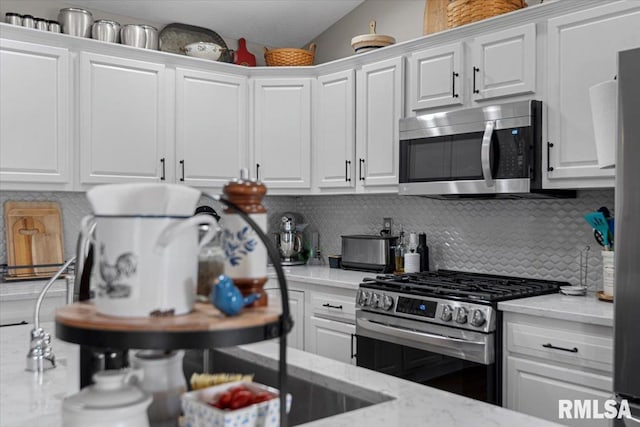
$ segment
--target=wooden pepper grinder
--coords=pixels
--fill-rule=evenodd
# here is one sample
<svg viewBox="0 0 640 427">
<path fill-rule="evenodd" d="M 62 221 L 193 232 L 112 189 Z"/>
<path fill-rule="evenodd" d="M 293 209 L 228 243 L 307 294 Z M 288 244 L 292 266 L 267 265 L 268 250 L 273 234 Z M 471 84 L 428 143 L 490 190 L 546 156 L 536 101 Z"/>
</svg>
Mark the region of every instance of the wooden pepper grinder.
<svg viewBox="0 0 640 427">
<path fill-rule="evenodd" d="M 247 49 L 246 45 L 246 41 L 243 37 L 238 40 L 238 49 L 234 53 L 234 64 L 246 66 L 256 66 L 256 59 L 254 55 Z"/>
<path fill-rule="evenodd" d="M 267 283 L 267 252 L 266 247 L 246 221 L 236 212 L 228 208 L 225 211 L 223 238 L 222 242 L 226 257 L 225 264 L 225 274 L 232 278 L 244 297 L 253 293 L 260 293 L 262 297 L 250 306 L 267 306 L 267 296 L 262 287 Z M 266 186 L 260 182 L 248 179 L 248 169 L 242 169 L 240 179 L 234 179 L 225 185 L 223 192 L 226 199 L 234 204 L 247 214 L 266 232 L 267 222 L 266 207 L 261 203 L 267 191 Z"/>
</svg>

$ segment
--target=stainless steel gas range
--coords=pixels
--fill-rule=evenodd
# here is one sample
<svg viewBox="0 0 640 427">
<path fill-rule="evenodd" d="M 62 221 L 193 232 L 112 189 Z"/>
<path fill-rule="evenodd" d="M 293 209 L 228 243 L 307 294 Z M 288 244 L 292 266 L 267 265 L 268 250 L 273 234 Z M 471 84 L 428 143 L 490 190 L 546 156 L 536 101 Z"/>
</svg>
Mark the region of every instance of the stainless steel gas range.
<svg viewBox="0 0 640 427">
<path fill-rule="evenodd" d="M 400 275 L 382 275 L 365 280 L 360 284 L 356 299 L 357 365 L 487 402 L 501 404 L 501 368 L 502 322 L 501 314 L 497 309 L 497 302 L 558 292 L 559 288 L 570 283 L 444 270 L 436 272 L 415 273 Z"/>
</svg>

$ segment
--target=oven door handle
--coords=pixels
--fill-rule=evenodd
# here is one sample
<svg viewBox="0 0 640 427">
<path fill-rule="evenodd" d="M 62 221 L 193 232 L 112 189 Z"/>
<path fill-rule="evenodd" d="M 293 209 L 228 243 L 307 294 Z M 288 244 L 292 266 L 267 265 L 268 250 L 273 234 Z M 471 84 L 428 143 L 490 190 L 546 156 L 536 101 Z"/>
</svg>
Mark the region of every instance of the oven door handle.
<svg viewBox="0 0 640 427">
<path fill-rule="evenodd" d="M 423 332 L 405 328 L 400 326 L 389 326 L 363 318 L 357 319 L 358 325 L 364 327 L 362 328 L 376 332 L 390 334 L 399 337 L 401 336 L 414 341 L 419 337 L 423 343 L 426 339 L 434 343 L 441 343 L 454 342 L 472 345 L 485 346 L 487 342 L 483 341 L 473 341 L 457 338 Z"/>
<path fill-rule="evenodd" d="M 486 125 L 482 140 L 481 151 L 481 159 L 482 171 L 484 180 L 487 187 L 494 187 L 494 182 L 491 169 L 491 165 L 490 160 L 491 146 L 493 138 L 493 132 L 496 124 L 492 121 L 488 121 Z"/>
</svg>

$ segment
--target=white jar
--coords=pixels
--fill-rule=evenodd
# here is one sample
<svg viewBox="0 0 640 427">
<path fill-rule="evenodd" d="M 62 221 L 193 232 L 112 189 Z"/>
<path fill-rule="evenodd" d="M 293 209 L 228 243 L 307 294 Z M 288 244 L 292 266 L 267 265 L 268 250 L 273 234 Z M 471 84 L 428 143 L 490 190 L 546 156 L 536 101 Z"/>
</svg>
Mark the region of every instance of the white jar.
<svg viewBox="0 0 640 427">
<path fill-rule="evenodd" d="M 68 427 L 110 427 L 116 425 L 120 427 L 149 427 L 149 422 L 147 416 L 147 408 L 151 403 L 152 397 L 133 384 L 134 378 L 138 380 L 143 376 L 140 371 L 125 369 L 123 370 L 107 370 L 96 373 L 93 377 L 94 384 L 84 388 L 76 394 L 65 398 L 63 402 L 63 426 Z"/>
<path fill-rule="evenodd" d="M 187 386 L 182 367 L 184 350 L 167 352 L 159 350 L 143 350 L 135 352 L 132 361 L 132 367 L 143 370 L 143 379 L 140 385 L 143 390 L 152 395 L 153 401 L 147 411 L 148 417 L 152 427 L 177 427 L 179 417 L 181 413 L 181 395 L 187 391 Z"/>
</svg>

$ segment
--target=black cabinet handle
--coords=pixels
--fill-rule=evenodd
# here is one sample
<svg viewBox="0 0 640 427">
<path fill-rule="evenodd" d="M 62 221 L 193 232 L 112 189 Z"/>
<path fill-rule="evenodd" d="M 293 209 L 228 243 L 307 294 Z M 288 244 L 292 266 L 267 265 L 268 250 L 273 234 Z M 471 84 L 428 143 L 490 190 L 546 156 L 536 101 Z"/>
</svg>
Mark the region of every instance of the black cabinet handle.
<svg viewBox="0 0 640 427">
<path fill-rule="evenodd" d="M 553 349 L 558 350 L 574 353 L 576 353 L 578 352 L 578 348 L 576 347 L 574 347 L 570 349 L 569 348 L 557 347 L 551 344 L 551 343 L 541 345 L 545 348 Z"/>
<path fill-rule="evenodd" d="M 343 306 L 341 305 L 337 306 L 329 304 L 330 303 L 326 303 L 322 305 L 324 307 L 338 309 L 342 310 L 343 308 Z"/>
<path fill-rule="evenodd" d="M 364 181 L 365 179 L 363 175 L 363 168 L 365 161 L 363 158 L 359 159 L 359 179 L 360 181 Z"/>
<path fill-rule="evenodd" d="M 479 93 L 479 91 L 476 87 L 476 73 L 480 71 L 480 69 L 474 66 L 473 69 L 473 93 Z"/>
<path fill-rule="evenodd" d="M 181 166 L 181 176 L 180 181 L 183 182 L 184 182 L 185 178 L 185 162 L 184 160 L 180 160 L 179 162 Z"/>
<path fill-rule="evenodd" d="M 350 160 L 346 160 L 345 163 L 345 181 L 347 182 L 351 182 L 351 179 L 349 175 L 349 169 L 351 162 Z"/>
<path fill-rule="evenodd" d="M 460 76 L 458 75 L 460 74 L 454 71 L 452 74 L 452 97 L 456 98 L 460 95 L 456 93 L 455 86 L 456 77 Z"/>
<path fill-rule="evenodd" d="M 351 358 L 357 357 L 357 353 L 354 353 L 354 339 L 355 335 L 353 334 L 351 334 L 350 351 L 351 354 L 350 357 Z"/>
<path fill-rule="evenodd" d="M 161 158 L 160 160 L 161 164 L 161 175 L 160 180 L 164 181 L 166 177 L 165 172 L 165 158 Z"/>
<path fill-rule="evenodd" d="M 259 172 L 260 164 L 258 163 L 256 163 L 256 180 L 259 181 Z"/>
<path fill-rule="evenodd" d="M 550 142 L 547 142 L 547 171 L 553 171 L 554 169 L 551 165 L 550 150 L 553 146 L 554 148 L 554 144 Z"/>
</svg>

